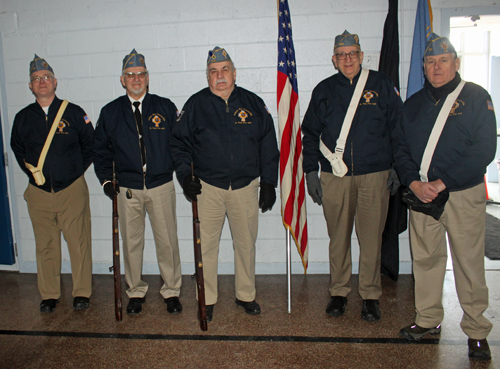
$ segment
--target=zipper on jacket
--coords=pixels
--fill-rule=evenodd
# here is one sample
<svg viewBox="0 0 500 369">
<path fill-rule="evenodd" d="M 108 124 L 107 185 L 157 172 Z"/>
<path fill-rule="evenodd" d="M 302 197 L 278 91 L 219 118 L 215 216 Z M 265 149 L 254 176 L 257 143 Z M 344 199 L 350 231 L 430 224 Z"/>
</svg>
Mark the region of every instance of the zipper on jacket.
<svg viewBox="0 0 500 369">
<path fill-rule="evenodd" d="M 351 142 L 351 175 L 354 176 L 354 164 L 353 147 L 353 142 Z"/>
<path fill-rule="evenodd" d="M 50 185 L 51 193 L 55 193 L 54 188 L 53 190 L 53 186 L 52 175 L 50 175 Z M 45 117 L 46 119 L 46 127 L 49 131 L 50 132 L 51 127 L 48 126 L 48 112 Z M 47 153 L 48 155 L 48 152 Z"/>
</svg>

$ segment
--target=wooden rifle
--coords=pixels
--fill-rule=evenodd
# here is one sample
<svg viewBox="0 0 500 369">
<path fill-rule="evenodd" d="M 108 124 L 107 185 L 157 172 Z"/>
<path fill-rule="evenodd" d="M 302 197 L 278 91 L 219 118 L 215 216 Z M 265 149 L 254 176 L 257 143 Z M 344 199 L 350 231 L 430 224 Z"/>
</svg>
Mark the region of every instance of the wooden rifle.
<svg viewBox="0 0 500 369">
<path fill-rule="evenodd" d="M 202 255 L 201 248 L 201 243 L 200 222 L 198 216 L 197 200 L 192 200 L 193 224 L 194 251 L 195 265 L 195 274 L 197 286 L 199 315 L 200 321 L 200 327 L 202 331 L 207 331 L 207 321 L 205 295 Z M 192 180 L 195 180 L 193 163 L 191 163 Z"/>
<path fill-rule="evenodd" d="M 114 287 L 115 309 L 115 317 L 117 321 L 122 321 L 122 311 L 121 288 L 121 279 L 120 256 L 119 233 L 118 219 L 117 196 L 118 183 L 116 179 L 115 168 L 114 161 L 113 164 L 113 178 L 112 183 L 115 193 L 113 197 L 113 266 L 109 269 L 114 271 Z"/>
</svg>

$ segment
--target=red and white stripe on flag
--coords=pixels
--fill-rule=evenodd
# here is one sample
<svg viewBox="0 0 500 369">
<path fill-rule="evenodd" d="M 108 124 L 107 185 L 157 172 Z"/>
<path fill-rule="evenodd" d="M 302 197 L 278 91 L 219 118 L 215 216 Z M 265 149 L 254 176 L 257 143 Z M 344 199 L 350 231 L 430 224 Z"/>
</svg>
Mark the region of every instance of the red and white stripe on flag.
<svg viewBox="0 0 500 369">
<path fill-rule="evenodd" d="M 278 45 L 278 63 L 277 94 L 280 141 L 280 163 L 281 209 L 283 222 L 286 228 L 290 230 L 302 259 L 305 271 L 307 270 L 308 262 L 308 245 L 307 222 L 305 199 L 305 181 L 302 166 L 302 148 L 296 67 L 293 43 L 290 13 L 287 0 L 280 0 L 278 15 L 279 30 Z"/>
</svg>

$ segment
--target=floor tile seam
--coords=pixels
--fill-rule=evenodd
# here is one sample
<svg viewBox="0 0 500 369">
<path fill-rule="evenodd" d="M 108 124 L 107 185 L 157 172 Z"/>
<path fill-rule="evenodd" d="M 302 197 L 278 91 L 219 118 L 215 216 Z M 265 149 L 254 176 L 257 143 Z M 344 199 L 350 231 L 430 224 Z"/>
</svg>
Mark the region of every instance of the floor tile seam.
<svg viewBox="0 0 500 369">
<path fill-rule="evenodd" d="M 364 344 L 429 344 L 433 345 L 438 344 L 448 346 L 465 345 L 465 339 L 441 339 L 437 338 L 429 339 L 423 339 L 414 343 L 402 338 L 344 337 L 306 336 L 246 336 L 236 335 L 232 336 L 228 335 L 182 335 L 115 333 L 79 332 L 47 331 L 29 331 L 7 330 L 0 330 L 0 335 L 30 336 L 80 338 L 122 339 L 133 340 L 160 340 L 183 341 L 215 341 L 238 342 L 292 342 L 315 343 L 341 343 Z M 489 345 L 495 347 L 500 347 L 500 340 L 490 340 Z"/>
</svg>

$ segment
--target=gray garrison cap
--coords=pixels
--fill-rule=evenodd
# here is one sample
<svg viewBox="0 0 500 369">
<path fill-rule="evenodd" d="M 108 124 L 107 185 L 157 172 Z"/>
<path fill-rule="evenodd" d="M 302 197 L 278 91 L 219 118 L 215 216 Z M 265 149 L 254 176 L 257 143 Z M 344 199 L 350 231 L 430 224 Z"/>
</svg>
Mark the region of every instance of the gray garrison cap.
<svg viewBox="0 0 500 369">
<path fill-rule="evenodd" d="M 455 49 L 448 38 L 438 36 L 437 34 L 433 33 L 430 38 L 427 44 L 424 56 L 432 56 L 439 55 L 447 53 L 456 53 Z"/>
<path fill-rule="evenodd" d="M 231 59 L 229 55 L 226 50 L 217 46 L 212 50 L 208 51 L 207 65 L 214 63 L 226 61 L 231 61 Z"/>
<path fill-rule="evenodd" d="M 335 37 L 335 41 L 334 48 L 336 48 L 346 46 L 353 46 L 360 48 L 359 38 L 357 34 L 350 34 L 346 29 L 342 34 Z"/>
<path fill-rule="evenodd" d="M 53 73 L 54 73 L 52 67 L 44 60 L 46 59 L 41 58 L 35 54 L 33 59 L 30 63 L 29 72 L 30 76 L 33 72 L 44 70 L 47 70 Z"/>
<path fill-rule="evenodd" d="M 123 61 L 122 71 L 128 68 L 135 67 L 142 67 L 146 68 L 145 59 L 144 55 L 138 53 L 134 48 L 130 53 L 126 55 Z"/>
</svg>

